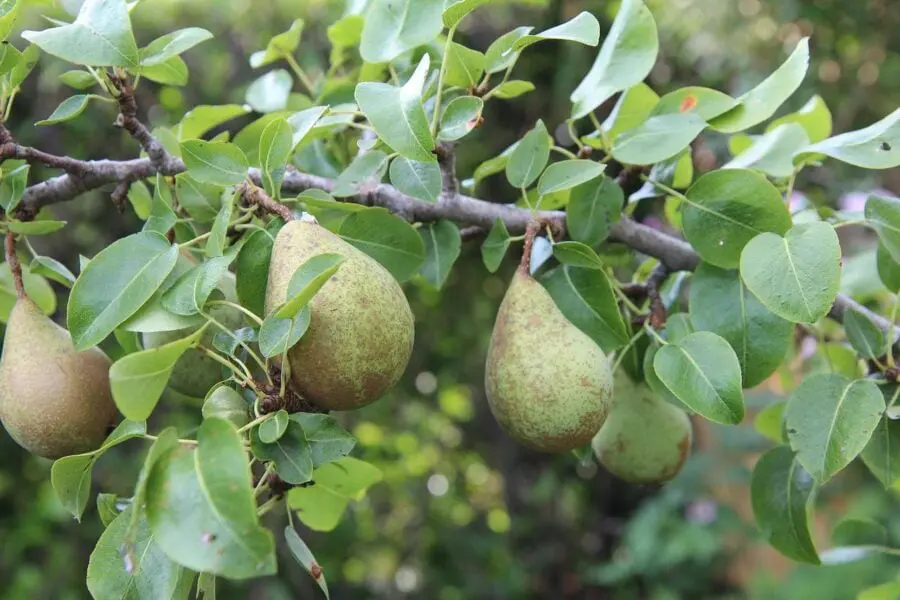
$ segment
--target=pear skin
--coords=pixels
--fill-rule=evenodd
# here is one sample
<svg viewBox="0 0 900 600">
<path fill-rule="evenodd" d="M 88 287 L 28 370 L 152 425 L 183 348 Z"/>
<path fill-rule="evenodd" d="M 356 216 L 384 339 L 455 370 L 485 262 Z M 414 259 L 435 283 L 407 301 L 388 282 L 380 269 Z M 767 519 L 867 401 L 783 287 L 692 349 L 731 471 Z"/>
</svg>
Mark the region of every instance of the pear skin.
<svg viewBox="0 0 900 600">
<path fill-rule="evenodd" d="M 692 428 L 690 420 L 685 411 L 660 398 L 646 384 L 634 382 L 622 370 L 615 376 L 615 393 L 609 417 L 591 444 L 600 463 L 616 477 L 634 483 L 664 483 L 675 477 L 680 471 L 690 453 L 692 442 Z"/>
<path fill-rule="evenodd" d="M 93 450 L 101 445 L 118 414 L 109 385 L 110 359 L 97 347 L 76 353 L 69 331 L 52 322 L 28 297 L 17 299 L 7 324 L 0 367 L 0 420 L 13 439 L 22 447 L 39 456 L 52 459 Z"/>
<path fill-rule="evenodd" d="M 375 260 L 316 223 L 295 219 L 281 229 L 275 241 L 270 265 L 265 310 L 268 315 L 287 299 L 288 286 L 295 271 L 311 257 L 326 253 L 335 253 L 346 257 L 338 271 L 318 292 L 310 302 L 311 318 L 309 329 L 297 344 L 288 351 L 288 360 L 294 386 L 304 397 L 318 406 L 330 410 L 349 410 L 359 408 L 375 401 L 398 382 L 405 370 L 412 352 L 414 336 L 414 318 L 402 289 L 392 275 Z"/>
<path fill-rule="evenodd" d="M 613 391 L 613 382 L 607 358 L 593 340 L 567 320 L 543 286 L 521 268 L 516 271 L 498 312 L 487 356 L 485 382 L 487 399 L 494 416 L 509 435 L 527 447 L 543 452 L 565 452 L 588 444 L 606 420 Z"/>
</svg>

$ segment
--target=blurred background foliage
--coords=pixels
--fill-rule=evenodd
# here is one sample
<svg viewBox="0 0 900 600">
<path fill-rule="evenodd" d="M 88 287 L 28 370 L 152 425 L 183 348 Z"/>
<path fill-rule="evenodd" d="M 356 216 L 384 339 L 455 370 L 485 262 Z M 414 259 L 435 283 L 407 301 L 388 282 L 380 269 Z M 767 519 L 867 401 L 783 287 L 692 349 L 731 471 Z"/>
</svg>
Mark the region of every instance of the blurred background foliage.
<svg viewBox="0 0 900 600">
<path fill-rule="evenodd" d="M 417 318 L 416 351 L 403 383 L 380 402 L 340 418 L 359 439 L 357 455 L 382 467 L 386 476 L 331 534 L 302 533 L 325 570 L 334 598 L 506 599 L 674 599 L 678 598 L 847 599 L 869 586 L 897 577 L 897 560 L 875 556 L 850 564 L 817 568 L 794 566 L 769 549 L 753 527 L 747 486 L 752 465 L 767 443 L 750 424 L 728 429 L 695 422 L 695 451 L 683 474 L 663 489 L 629 485 L 569 455 L 554 457 L 529 453 L 506 438 L 491 417 L 483 395 L 483 361 L 496 310 L 515 262 L 512 257 L 496 276 L 484 271 L 476 244 L 468 245 L 441 293 L 415 282 L 406 287 Z M 662 52 L 648 82 L 659 94 L 687 85 L 705 85 L 737 95 L 765 77 L 804 35 L 811 35 L 812 61 L 806 81 L 781 112 L 796 110 L 817 92 L 833 112 L 836 132 L 863 127 L 893 111 L 900 96 L 900 12 L 896 0 L 648 0 L 659 27 Z M 298 17 L 307 21 L 298 60 L 313 78 L 327 67 L 329 47 L 325 28 L 345 11 L 344 0 L 144 0 L 132 14 L 140 44 L 174 29 L 195 25 L 210 29 L 217 37 L 185 56 L 192 75 L 186 88 L 141 85 L 139 103 L 153 126 L 174 124 L 195 104 L 242 103 L 246 87 L 260 74 L 249 67 L 247 57 Z M 84 577 L 87 559 L 102 526 L 94 510 L 78 525 L 60 507 L 49 484 L 49 462 L 30 457 L 3 434 L 0 445 L 0 599 L 87 598 Z M 490 103 L 485 126 L 459 148 L 460 176 L 469 176 L 475 165 L 505 149 L 539 118 L 556 125 L 568 115 L 568 95 L 591 65 L 597 50 L 571 44 L 546 43 L 520 60 L 514 76 L 535 82 L 539 90 L 511 102 Z M 81 158 L 132 157 L 137 149 L 127 135 L 110 127 L 115 115 L 106 104 L 92 104 L 81 118 L 59 127 L 33 128 L 30 124 L 49 114 L 71 92 L 58 83 L 64 64 L 45 56 L 17 102 L 11 128 L 23 143 Z M 52 209 L 70 225 L 60 233 L 34 241 L 37 248 L 77 270 L 79 253 L 87 256 L 139 226 L 133 215 L 113 211 L 107 190 Z M 482 51 L 499 35 L 521 24 L 550 27 L 586 9 L 597 15 L 606 32 L 619 2 L 602 0 L 494 1 L 465 21 L 458 40 Z M 894 542 L 900 541 L 900 519 L 896 492 L 885 493 L 870 475 L 851 467 L 818 497 L 814 527 L 819 545 L 827 548 L 832 524 L 847 516 L 871 518 L 886 524 Z M 815 205 L 853 207 L 853 198 L 876 187 L 900 193 L 899 170 L 872 174 L 831 166 L 805 171 L 796 187 Z M 222 598 L 317 598 L 308 576 L 284 553 L 279 577 L 244 584 L 220 583 Z M 128 494 L 145 448 L 136 440 L 107 453 L 94 470 L 95 490 Z M 880 294 L 869 237 L 845 227 L 843 241 L 859 252 L 844 286 L 868 299 Z M 747 399 L 759 407 L 784 394 L 797 370 L 790 365 Z M 694 157 L 701 172 L 728 160 L 726 139 L 709 135 Z M 190 428 L 199 418 L 199 404 L 170 402 L 154 418 Z M 21 28 L 42 27 L 40 13 L 63 14 L 50 0 L 34 0 Z M 497 201 L 514 201 L 501 176 L 479 185 L 479 196 Z M 278 528 L 283 515 L 269 517 Z"/>
</svg>

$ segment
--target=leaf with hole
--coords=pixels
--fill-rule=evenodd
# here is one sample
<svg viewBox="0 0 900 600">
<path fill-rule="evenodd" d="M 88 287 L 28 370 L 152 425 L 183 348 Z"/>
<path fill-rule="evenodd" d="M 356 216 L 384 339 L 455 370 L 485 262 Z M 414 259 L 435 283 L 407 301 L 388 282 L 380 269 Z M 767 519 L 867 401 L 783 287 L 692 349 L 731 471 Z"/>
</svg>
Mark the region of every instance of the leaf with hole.
<svg viewBox="0 0 900 600">
<path fill-rule="evenodd" d="M 810 157 L 821 153 L 851 165 L 869 169 L 887 169 L 900 166 L 900 110 L 899 108 L 881 120 L 863 129 L 844 133 L 807 146 L 794 155 L 794 164 L 802 163 Z"/>
</svg>

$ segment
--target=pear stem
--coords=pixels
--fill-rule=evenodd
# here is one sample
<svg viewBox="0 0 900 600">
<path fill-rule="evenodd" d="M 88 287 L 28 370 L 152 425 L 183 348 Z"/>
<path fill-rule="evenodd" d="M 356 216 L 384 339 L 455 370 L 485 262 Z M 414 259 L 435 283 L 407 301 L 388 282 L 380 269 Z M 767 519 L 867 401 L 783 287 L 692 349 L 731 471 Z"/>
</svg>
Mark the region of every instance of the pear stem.
<svg viewBox="0 0 900 600">
<path fill-rule="evenodd" d="M 12 231 L 6 233 L 5 252 L 6 260 L 10 267 L 11 273 L 13 277 L 17 295 L 20 299 L 26 296 L 24 288 L 22 273 L 22 269 L 15 251 L 15 235 Z"/>
<path fill-rule="evenodd" d="M 530 274 L 530 265 L 535 235 L 540 231 L 540 223 L 537 221 L 530 221 L 527 227 L 524 240 L 523 252 L 519 267 L 519 270 L 526 274 Z"/>
</svg>

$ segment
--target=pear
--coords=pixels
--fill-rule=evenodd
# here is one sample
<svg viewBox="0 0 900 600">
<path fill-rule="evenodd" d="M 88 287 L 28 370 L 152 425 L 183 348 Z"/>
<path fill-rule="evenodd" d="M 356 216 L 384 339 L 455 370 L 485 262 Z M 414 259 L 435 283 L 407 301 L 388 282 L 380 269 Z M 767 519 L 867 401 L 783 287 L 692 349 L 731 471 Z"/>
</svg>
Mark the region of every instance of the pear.
<svg viewBox="0 0 900 600">
<path fill-rule="evenodd" d="M 659 397 L 645 384 L 634 382 L 622 370 L 615 376 L 615 393 L 609 417 L 591 444 L 600 463 L 610 472 L 621 479 L 636 483 L 663 483 L 672 479 L 679 473 L 690 452 L 692 441 L 692 426 L 686 412 Z"/>
<path fill-rule="evenodd" d="M 179 359 L 175 365 L 168 381 L 168 387 L 180 394 L 195 398 L 204 398 L 209 390 L 217 383 L 226 378 L 221 364 L 195 348 L 189 348 Z M 154 348 L 186 337 L 198 329 L 196 327 L 173 331 L 142 333 L 142 342 L 145 349 Z M 231 330 L 239 329 L 243 324 L 243 317 L 239 310 L 226 306 L 215 306 L 209 310 L 209 314 L 217 321 Z M 235 275 L 227 271 L 218 286 L 228 301 L 238 302 L 235 286 Z M 212 347 L 213 338 L 222 330 L 216 326 L 212 325 L 205 330 L 200 343 L 207 347 Z"/>
<path fill-rule="evenodd" d="M 8 319 L 0 365 L 0 420 L 13 439 L 22 447 L 39 456 L 52 459 L 93 450 L 101 445 L 117 415 L 109 384 L 110 360 L 98 347 L 76 352 L 69 332 L 52 321 L 26 296 L 16 301 Z"/>
<path fill-rule="evenodd" d="M 315 222 L 295 219 L 282 228 L 276 238 L 270 264 L 265 309 L 268 315 L 286 300 L 288 285 L 297 268 L 313 256 L 325 253 L 336 253 L 346 258 L 338 270 L 310 301 L 311 319 L 309 329 L 288 354 L 291 377 L 297 391 L 314 404 L 327 410 L 351 410 L 372 403 L 397 383 L 405 370 L 412 352 L 414 337 L 414 317 L 401 287 L 390 273 L 376 261 Z"/>
<path fill-rule="evenodd" d="M 603 424 L 607 416 L 613 390 L 613 382 L 607 358 L 593 340 L 567 320 L 544 287 L 520 267 L 515 274 L 498 312 L 487 356 L 485 380 L 486 393 L 492 413 L 506 432 L 522 444 L 536 450 L 548 452 L 565 452 L 588 444 Z"/>
</svg>

